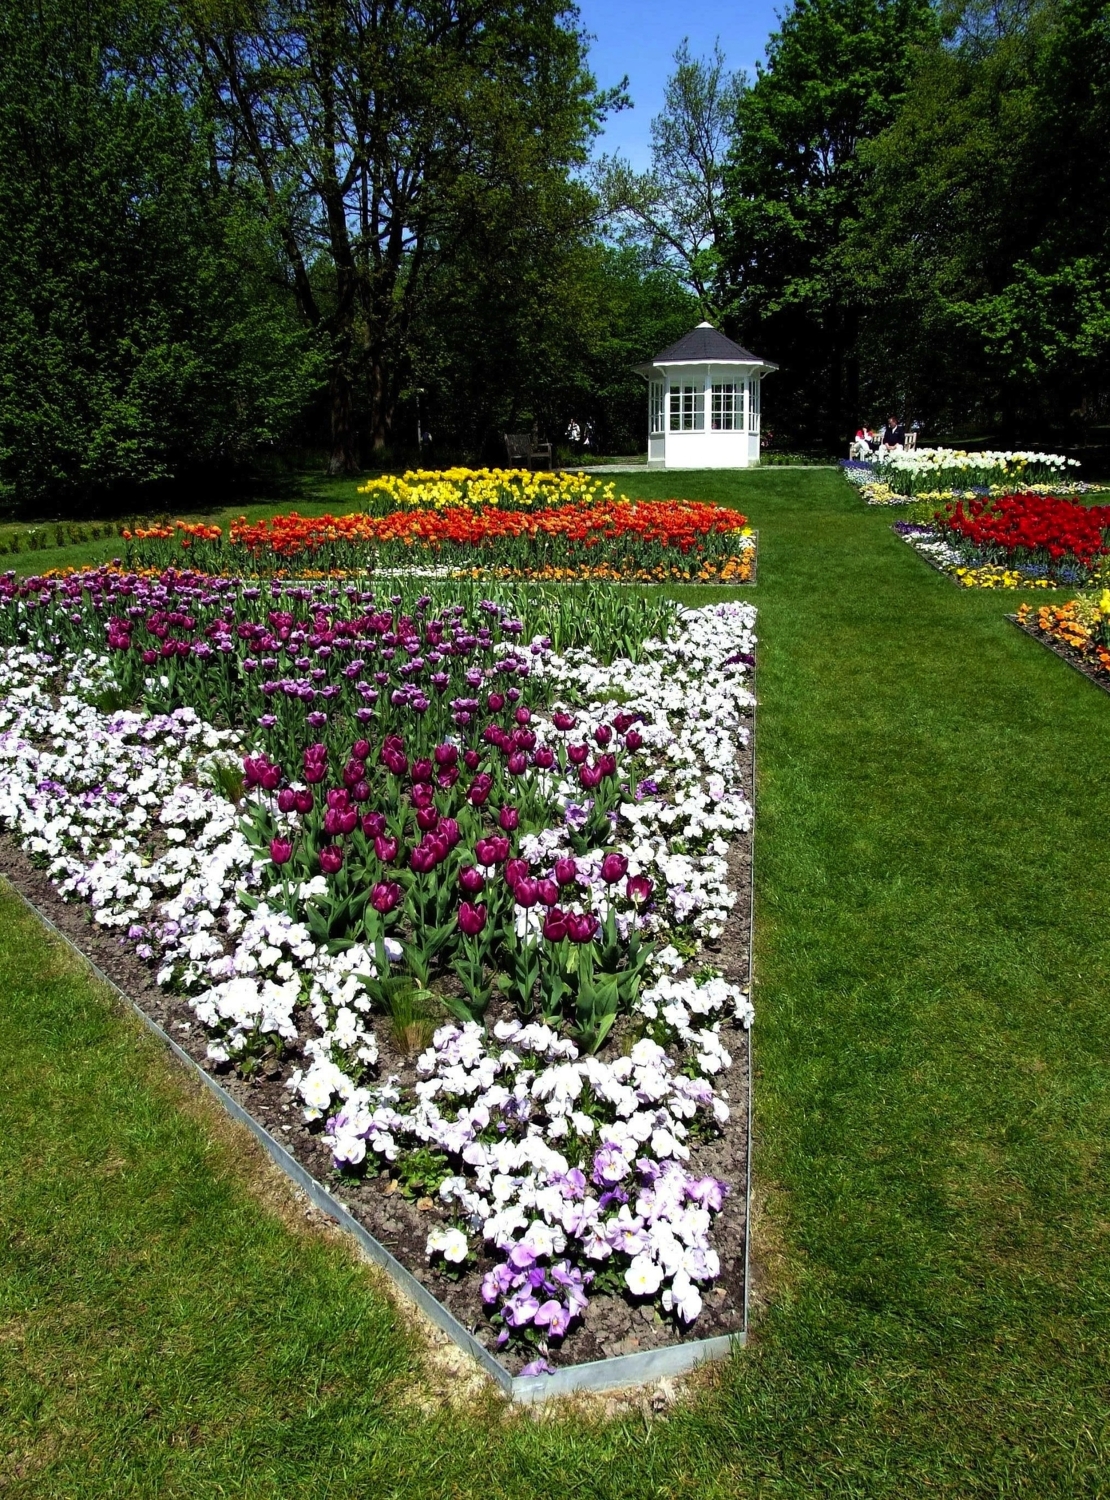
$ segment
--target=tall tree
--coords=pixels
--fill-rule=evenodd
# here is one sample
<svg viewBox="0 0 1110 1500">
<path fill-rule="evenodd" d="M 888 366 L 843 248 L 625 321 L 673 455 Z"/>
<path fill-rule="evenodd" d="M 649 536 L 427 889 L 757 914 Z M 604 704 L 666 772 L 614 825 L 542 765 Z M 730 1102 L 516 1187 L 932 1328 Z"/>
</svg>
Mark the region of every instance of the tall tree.
<svg viewBox="0 0 1110 1500">
<path fill-rule="evenodd" d="M 938 21 L 928 0 L 795 0 L 767 45 L 767 62 L 737 105 L 734 143 L 725 172 L 729 233 L 722 251 L 721 299 L 734 330 L 781 367 L 775 391 L 781 425 L 796 439 L 819 437 L 828 444 L 841 441 L 855 419 L 858 396 L 856 349 L 861 308 L 845 252 L 866 183 L 860 146 L 891 124 L 908 81 L 916 47 L 934 37 Z"/>
<path fill-rule="evenodd" d="M 265 249 L 249 224 L 233 219 L 208 172 L 203 121 L 164 66 L 168 16 L 161 0 L 38 0 L 30 10 L 10 5 L 0 10 L 0 469 L 24 501 L 39 501 L 146 485 L 205 468 L 229 467 L 283 436 L 303 405 L 315 380 L 313 355 L 292 313 L 266 278 Z"/>
<path fill-rule="evenodd" d="M 704 317 L 715 317 L 719 267 L 718 247 L 724 236 L 723 169 L 736 111 L 745 85 L 743 74 L 729 73 L 719 42 L 708 59 L 692 58 L 685 39 L 675 53 L 675 70 L 667 82 L 663 111 L 651 123 L 651 169 L 638 174 L 626 160 L 618 157 L 603 158 L 597 166 L 596 181 L 608 218 L 625 242 L 635 246 L 657 268 L 671 273 L 695 294 Z"/>
<path fill-rule="evenodd" d="M 453 244 L 462 223 L 496 215 L 507 199 L 527 219 L 548 180 L 582 164 L 591 135 L 605 106 L 584 66 L 584 44 L 572 6 L 552 0 L 184 0 L 200 68 L 222 125 L 215 142 L 221 170 L 237 189 L 251 194 L 284 258 L 289 287 L 305 322 L 325 340 L 328 349 L 332 473 L 354 472 L 360 464 L 360 427 L 365 419 L 373 452 L 384 453 L 409 371 L 410 335 L 425 287 L 441 254 Z"/>
<path fill-rule="evenodd" d="M 1033 440 L 1104 418 L 1110 399 L 1110 173 L 1103 144 L 1110 132 L 1110 39 L 1106 4 L 1086 0 L 984 11 L 977 6 L 960 16 L 948 41 L 925 56 L 897 119 L 867 150 L 873 179 L 856 235 L 858 277 L 867 304 L 862 349 L 866 381 L 877 400 L 893 387 L 904 392 L 928 421 L 962 432 L 975 426 Z"/>
</svg>

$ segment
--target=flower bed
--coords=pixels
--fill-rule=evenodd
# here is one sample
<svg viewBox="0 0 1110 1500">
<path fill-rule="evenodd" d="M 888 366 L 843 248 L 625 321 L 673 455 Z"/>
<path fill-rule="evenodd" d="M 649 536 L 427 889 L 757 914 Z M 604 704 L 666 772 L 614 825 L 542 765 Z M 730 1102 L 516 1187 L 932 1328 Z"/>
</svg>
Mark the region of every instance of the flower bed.
<svg viewBox="0 0 1110 1500">
<path fill-rule="evenodd" d="M 931 523 L 897 522 L 893 529 L 938 568 L 952 575 L 962 586 L 1016 588 L 1089 583 L 1104 566 L 1104 560 L 1110 553 L 1110 507 L 1084 505 L 1061 497 L 1026 493 L 951 502 L 933 514 Z"/>
<path fill-rule="evenodd" d="M 614 503 L 616 499 L 614 482 L 592 479 L 584 473 L 519 470 L 453 468 L 441 471 L 411 470 L 400 476 L 383 476 L 358 487 L 367 513 L 383 516 L 399 510 L 467 508 L 533 511 L 562 505 L 588 505 L 600 502 Z"/>
<path fill-rule="evenodd" d="M 236 568 L 263 574 L 291 572 L 364 573 L 401 567 L 430 566 L 445 577 L 477 572 L 492 578 L 555 581 L 574 578 L 622 582 L 748 582 L 754 566 L 755 543 L 744 516 L 728 508 L 686 501 L 601 502 L 559 505 L 533 513 L 457 506 L 372 516 L 364 514 L 307 518 L 294 513 L 253 524 L 236 522 L 225 540 L 218 528 L 183 524 L 138 531 L 129 541 L 128 566 L 163 568 L 184 561 L 214 573 Z"/>
<path fill-rule="evenodd" d="M 890 453 L 869 461 L 840 461 L 846 478 L 866 492 L 869 504 L 903 503 L 927 492 L 980 490 L 986 492 L 996 487 L 1010 493 L 1043 485 L 1058 493 L 1069 472 L 1079 470 L 1080 461 L 1057 454 L 1019 450 L 971 452 L 945 448 L 920 448 Z"/>
<path fill-rule="evenodd" d="M 1100 594 L 1085 595 L 1057 606 L 1044 605 L 1035 610 L 1026 603 L 1010 618 L 1024 630 L 1061 656 L 1106 691 L 1110 691 L 1110 590 L 1103 589 Z"/>
<path fill-rule="evenodd" d="M 0 821 L 66 900 L 89 902 L 97 941 L 158 979 L 160 1015 L 319 1176 L 329 1174 L 358 1217 L 517 1371 L 738 1329 L 742 1312 L 744 1134 L 734 1116 L 746 1070 L 746 931 L 727 932 L 751 827 L 749 718 L 754 609 L 738 603 L 691 611 L 615 595 L 587 614 L 572 594 L 512 593 L 503 602 L 431 593 L 376 599 L 363 590 L 274 581 L 265 588 L 196 573 L 148 577 L 101 571 L 64 579 L 6 580 L 0 605 Z"/>
</svg>

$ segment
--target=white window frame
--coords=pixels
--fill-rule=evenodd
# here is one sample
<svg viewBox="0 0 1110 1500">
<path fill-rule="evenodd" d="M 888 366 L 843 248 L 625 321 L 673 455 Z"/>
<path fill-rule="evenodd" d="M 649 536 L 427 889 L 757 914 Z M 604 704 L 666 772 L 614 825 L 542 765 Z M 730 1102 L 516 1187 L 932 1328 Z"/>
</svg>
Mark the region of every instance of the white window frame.
<svg viewBox="0 0 1110 1500">
<path fill-rule="evenodd" d="M 664 433 L 666 425 L 665 420 L 666 409 L 665 396 L 665 383 L 661 381 L 650 381 L 649 386 L 649 433 L 654 436 Z"/>
<path fill-rule="evenodd" d="M 744 414 L 743 407 L 743 382 L 726 381 L 713 383 L 711 389 L 711 431 L 742 431 Z"/>
<path fill-rule="evenodd" d="M 758 433 L 760 429 L 760 385 L 761 377 L 753 374 L 748 383 L 749 388 L 748 405 L 748 432 L 753 433 Z"/>
<path fill-rule="evenodd" d="M 672 384 L 669 394 L 669 430 L 673 432 L 682 431 L 705 431 L 705 385 Z"/>
</svg>

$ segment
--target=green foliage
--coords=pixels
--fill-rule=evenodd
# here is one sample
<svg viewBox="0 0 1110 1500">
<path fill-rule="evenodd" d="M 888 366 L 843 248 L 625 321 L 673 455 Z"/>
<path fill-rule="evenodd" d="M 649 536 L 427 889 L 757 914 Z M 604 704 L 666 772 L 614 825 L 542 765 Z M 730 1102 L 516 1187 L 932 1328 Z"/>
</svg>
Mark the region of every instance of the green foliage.
<svg viewBox="0 0 1110 1500">
<path fill-rule="evenodd" d="M 244 232 L 213 182 L 205 148 L 205 116 L 165 63 L 165 30 L 172 18 L 161 0 L 131 6 L 122 0 L 43 0 L 32 25 L 17 7 L 0 15 L 0 471 L 14 482 L 20 500 L 145 485 L 206 467 L 235 465 L 284 433 L 311 390 L 314 360 L 264 262 L 243 257 Z"/>
<path fill-rule="evenodd" d="M 1067 0 L 988 17 L 973 10 L 964 15 L 950 45 L 933 47 L 922 59 L 898 119 L 866 152 L 874 174 L 855 237 L 855 269 L 869 309 L 861 335 L 873 398 L 887 402 L 899 390 L 927 419 L 964 428 L 973 423 L 1031 440 L 1070 423 L 1103 421 L 1110 393 L 1110 193 L 1104 143 L 1110 133 L 1110 46 L 1105 7 L 1090 0 Z"/>
<path fill-rule="evenodd" d="M 823 440 L 838 447 L 856 405 L 855 354 L 861 303 L 846 266 L 846 241 L 857 214 L 865 175 L 859 148 L 891 123 L 909 76 L 913 48 L 936 34 L 935 14 L 926 0 L 795 0 L 767 47 L 768 64 L 738 102 L 734 144 L 724 178 L 730 231 L 722 255 L 725 283 L 720 296 L 745 343 L 779 364 L 772 395 L 773 424 L 797 441 Z"/>
</svg>

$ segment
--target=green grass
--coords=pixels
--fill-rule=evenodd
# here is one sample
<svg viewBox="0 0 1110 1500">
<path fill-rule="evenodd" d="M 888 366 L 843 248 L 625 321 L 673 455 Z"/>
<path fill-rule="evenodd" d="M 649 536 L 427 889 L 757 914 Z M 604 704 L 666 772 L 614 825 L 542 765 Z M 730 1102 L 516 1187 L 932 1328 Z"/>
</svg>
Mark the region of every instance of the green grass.
<svg viewBox="0 0 1110 1500">
<path fill-rule="evenodd" d="M 0 900 L 0 1209 L 5 1223 L 0 1278 L 0 1477 L 15 1496 L 603 1497 L 1093 1496 L 1110 1493 L 1110 1182 L 1109 785 L 1105 773 L 1110 700 L 1002 619 L 1014 597 L 957 590 L 889 532 L 890 514 L 867 510 L 837 474 L 765 471 L 749 475 L 621 475 L 628 492 L 736 501 L 760 529 L 760 694 L 757 859 L 757 1177 L 763 1204 L 757 1260 L 772 1276 L 753 1346 L 669 1421 L 558 1419 L 538 1423 L 489 1405 L 424 1414 L 411 1401 L 420 1379 L 404 1325 L 338 1248 L 291 1232 L 242 1185 L 230 1137 L 181 1104 L 183 1087 L 153 1049 L 38 932 L 12 898 Z"/>
</svg>

